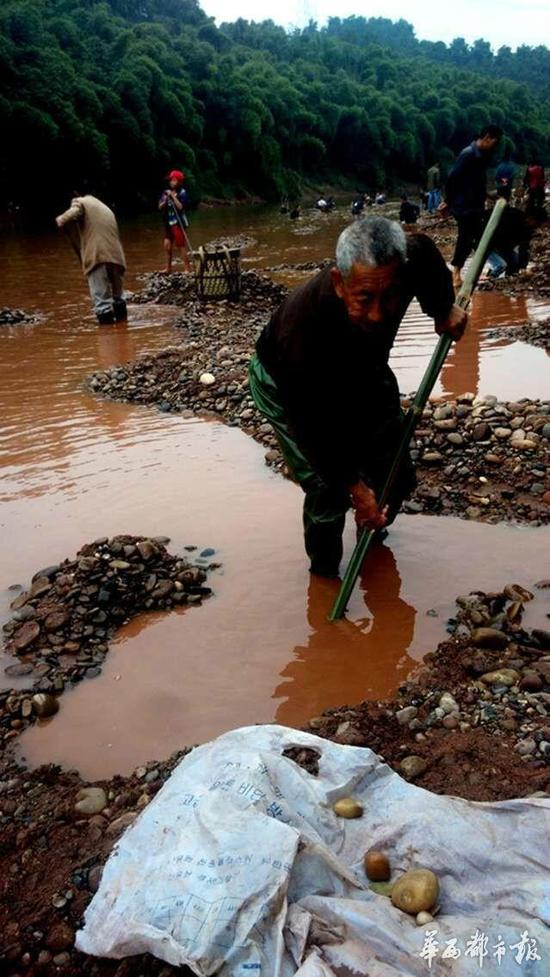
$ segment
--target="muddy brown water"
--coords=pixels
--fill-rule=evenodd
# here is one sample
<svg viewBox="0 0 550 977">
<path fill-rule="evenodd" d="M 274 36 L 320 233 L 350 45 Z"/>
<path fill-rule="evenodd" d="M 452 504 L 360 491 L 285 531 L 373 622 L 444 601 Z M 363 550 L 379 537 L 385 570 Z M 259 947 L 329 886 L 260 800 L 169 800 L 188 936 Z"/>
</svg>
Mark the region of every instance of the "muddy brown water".
<svg viewBox="0 0 550 977">
<path fill-rule="evenodd" d="M 293 726 L 329 707 L 391 692 L 415 663 L 442 638 L 457 592 L 501 586 L 512 579 L 527 584 L 549 573 L 546 562 L 550 530 L 474 524 L 455 519 L 401 516 L 384 546 L 372 553 L 345 621 L 331 625 L 325 619 L 336 589 L 331 582 L 309 581 L 301 541 L 299 490 L 265 468 L 262 448 L 238 430 L 216 422 L 182 419 L 137 406 L 102 402 L 82 391 L 85 374 L 178 341 L 171 326 L 176 310 L 163 306 L 131 306 L 129 327 L 96 328 L 79 268 L 64 239 L 54 233 L 37 236 L 11 235 L 0 242 L 0 304 L 45 312 L 46 320 L 37 326 L 1 327 L 2 369 L 0 618 L 8 619 L 11 583 L 27 583 L 34 570 L 73 554 L 83 543 L 98 536 L 123 532 L 170 535 L 174 551 L 189 543 L 214 547 L 223 568 L 211 575 L 215 596 L 200 608 L 140 617 L 120 631 L 99 678 L 86 681 L 62 697 L 60 713 L 51 721 L 32 727 L 21 738 L 19 752 L 32 765 L 52 761 L 77 768 L 89 779 L 128 771 L 145 759 L 161 758 L 183 745 L 202 741 L 236 725 L 274 720 Z M 549 365 L 545 352 L 513 341 L 514 326 L 546 310 L 521 298 L 479 293 L 474 300 L 470 332 L 453 350 L 436 393 L 454 396 L 467 390 L 508 398 L 547 396 Z M 248 234 L 257 242 L 244 256 L 246 267 L 302 262 L 328 256 L 347 214 L 307 215 L 297 226 L 268 208 L 210 209 L 194 216 L 191 229 L 194 246 L 224 234 Z M 435 343 L 431 324 L 413 304 L 400 332 L 392 361 L 404 393 L 415 389 Z M 124 225 L 123 234 L 130 269 L 128 288 L 139 287 L 138 275 L 163 266 L 158 224 L 152 219 Z M 544 626 L 546 609 L 540 600 L 529 606 L 527 624 Z M 510 325 L 509 336 L 496 342 L 485 335 L 495 325 Z"/>
</svg>

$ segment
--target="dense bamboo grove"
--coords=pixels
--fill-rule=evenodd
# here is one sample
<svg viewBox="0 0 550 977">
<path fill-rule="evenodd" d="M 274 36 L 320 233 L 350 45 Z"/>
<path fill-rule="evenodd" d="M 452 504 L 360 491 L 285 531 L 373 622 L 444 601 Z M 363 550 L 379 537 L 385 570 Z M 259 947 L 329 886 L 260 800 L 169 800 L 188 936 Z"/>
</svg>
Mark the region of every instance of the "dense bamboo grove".
<svg viewBox="0 0 550 977">
<path fill-rule="evenodd" d="M 445 166 L 484 122 L 493 121 L 504 126 L 508 145 L 520 163 L 532 155 L 550 157 L 550 52 L 545 48 L 502 49 L 495 55 L 483 40 L 469 47 L 460 39 L 449 45 L 417 41 L 409 23 L 354 17 L 289 33 L 271 22 L 251 23 L 240 20 L 217 28 L 193 0 L 4 0 L 0 14 L 0 208 L 13 201 L 28 210 L 50 212 L 83 176 L 123 210 L 138 209 L 150 202 L 168 165 L 181 165 L 189 174 L 188 185 L 195 200 L 206 194 L 231 197 L 252 193 L 271 200 L 283 195 L 297 196 L 304 181 L 318 183 L 344 181 L 365 189 L 422 179 L 426 167 L 436 158 Z"/>
</svg>

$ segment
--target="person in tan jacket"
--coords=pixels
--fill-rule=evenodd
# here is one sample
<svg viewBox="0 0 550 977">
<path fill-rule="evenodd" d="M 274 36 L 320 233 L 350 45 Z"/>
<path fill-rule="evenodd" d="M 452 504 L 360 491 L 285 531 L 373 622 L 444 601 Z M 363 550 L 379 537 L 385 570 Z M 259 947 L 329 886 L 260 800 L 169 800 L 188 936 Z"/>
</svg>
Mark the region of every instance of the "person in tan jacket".
<svg viewBox="0 0 550 977">
<path fill-rule="evenodd" d="M 91 194 L 79 195 L 75 190 L 70 208 L 56 218 L 57 226 L 66 230 L 72 244 L 80 259 L 83 271 L 87 278 L 93 305 L 99 324 L 106 325 L 127 320 L 127 309 L 123 294 L 123 282 L 126 264 L 116 219 L 111 209 Z"/>
</svg>

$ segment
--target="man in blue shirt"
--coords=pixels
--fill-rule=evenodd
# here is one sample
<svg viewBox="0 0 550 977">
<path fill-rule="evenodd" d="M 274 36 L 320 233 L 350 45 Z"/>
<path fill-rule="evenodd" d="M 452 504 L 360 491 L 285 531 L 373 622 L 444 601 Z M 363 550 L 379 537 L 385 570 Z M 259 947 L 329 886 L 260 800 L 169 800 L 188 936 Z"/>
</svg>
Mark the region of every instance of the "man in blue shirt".
<svg viewBox="0 0 550 977">
<path fill-rule="evenodd" d="M 487 180 L 486 173 L 492 153 L 502 137 L 502 129 L 494 124 L 483 127 L 478 138 L 462 151 L 450 172 L 446 186 L 446 204 L 457 221 L 458 233 L 454 254 L 451 260 L 453 268 L 453 286 L 459 290 L 462 281 L 461 270 L 467 258 L 479 241 L 483 228 L 483 222 L 487 189 Z"/>
<path fill-rule="evenodd" d="M 516 168 L 510 157 L 510 152 L 506 151 L 501 162 L 496 169 L 495 178 L 495 183 L 498 195 L 509 201 L 511 197 Z"/>
</svg>

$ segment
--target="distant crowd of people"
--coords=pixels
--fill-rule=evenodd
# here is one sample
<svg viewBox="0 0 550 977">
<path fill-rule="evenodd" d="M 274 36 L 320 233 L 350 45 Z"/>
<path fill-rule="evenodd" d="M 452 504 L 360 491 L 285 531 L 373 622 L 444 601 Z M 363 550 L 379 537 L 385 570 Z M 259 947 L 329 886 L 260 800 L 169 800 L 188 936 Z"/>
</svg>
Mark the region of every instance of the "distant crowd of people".
<svg viewBox="0 0 550 977">
<path fill-rule="evenodd" d="M 451 262 L 455 290 L 460 287 L 464 264 L 481 237 L 492 203 L 501 196 L 509 203 L 493 243 L 493 250 L 489 256 L 490 275 L 513 274 L 525 267 L 529 259 L 529 244 L 534 230 L 545 217 L 546 176 L 542 161 L 531 159 L 520 184 L 516 185 L 518 169 L 507 149 L 496 167 L 494 190 L 487 191 L 487 171 L 503 135 L 502 129 L 496 125 L 486 125 L 471 143 L 462 150 L 443 184 L 439 165 L 434 161 L 427 170 L 425 186 L 419 195 L 419 204 L 411 200 L 405 192 L 401 196 L 399 220 L 402 225 L 416 225 L 422 209 L 430 215 L 453 216 L 457 225 L 457 237 Z M 79 258 L 88 283 L 94 310 L 101 326 L 126 321 L 127 313 L 123 287 L 126 262 L 114 213 L 107 205 L 81 187 L 74 190 L 70 208 L 56 218 L 58 227 L 63 228 Z M 184 270 L 190 271 L 190 248 L 187 212 L 189 202 L 183 170 L 172 169 L 167 176 L 167 185 L 157 205 L 162 217 L 167 274 L 172 271 L 174 248 L 180 252 Z M 365 209 L 386 204 L 386 192 L 379 190 L 372 194 L 358 190 L 351 202 L 351 214 L 354 219 L 364 218 Z M 322 213 L 329 213 L 336 206 L 334 196 L 319 192 L 314 207 Z M 301 216 L 300 204 L 284 198 L 279 209 L 293 221 Z"/>
<path fill-rule="evenodd" d="M 487 171 L 503 135 L 502 129 L 496 125 L 487 125 L 481 131 L 478 137 L 462 150 L 450 171 L 445 187 L 445 201 L 440 204 L 439 211 L 443 216 L 450 214 L 455 218 L 457 225 L 457 239 L 451 262 L 455 289 L 460 287 L 463 267 L 469 255 L 481 238 L 491 207 L 500 196 L 510 203 L 503 216 L 493 242 L 493 250 L 489 257 L 490 273 L 495 276 L 514 273 L 527 265 L 529 258 L 529 244 L 534 230 L 545 217 L 545 174 L 543 165 L 535 159 L 530 162 L 524 174 L 522 187 L 515 189 L 516 168 L 507 151 L 495 171 L 495 189 L 488 192 Z"/>
</svg>

